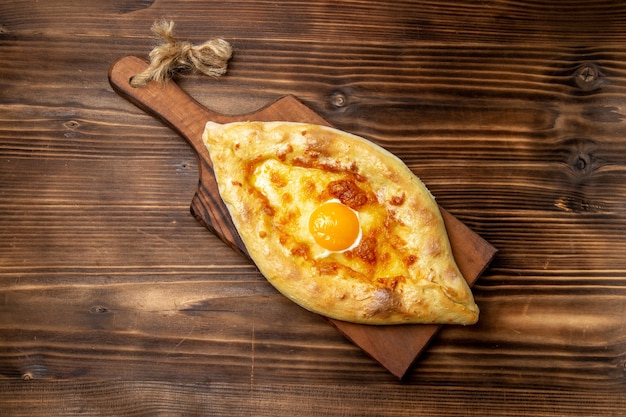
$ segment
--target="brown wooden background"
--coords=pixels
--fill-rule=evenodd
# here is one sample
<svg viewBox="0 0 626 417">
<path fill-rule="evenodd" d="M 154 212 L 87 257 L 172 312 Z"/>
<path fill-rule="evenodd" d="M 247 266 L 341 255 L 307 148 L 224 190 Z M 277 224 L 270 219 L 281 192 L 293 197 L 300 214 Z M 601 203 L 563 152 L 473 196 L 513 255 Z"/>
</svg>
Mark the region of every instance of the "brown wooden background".
<svg viewBox="0 0 626 417">
<path fill-rule="evenodd" d="M 264 416 L 554 415 L 617 416 L 626 415 L 626 4 L 621 1 L 263 1 L 123 0 L 101 1 L 19 0 L 0 3 L 0 415 L 177 416 L 247 415 Z M 169 129 L 115 94 L 107 82 L 108 67 L 121 55 L 147 56 L 154 43 L 148 28 L 159 17 L 175 20 L 179 38 L 200 42 L 213 35 L 225 37 L 236 50 L 227 76 L 217 81 L 196 75 L 180 80 L 182 87 L 211 109 L 232 115 L 254 110 L 285 94 L 294 94 L 336 127 L 370 138 L 398 155 L 426 182 L 440 204 L 499 249 L 499 254 L 473 290 L 483 313 L 478 326 L 444 328 L 401 383 L 322 320 L 285 300 L 252 267 L 194 220 L 188 210 L 198 179 L 196 159 L 188 144 Z"/>
</svg>

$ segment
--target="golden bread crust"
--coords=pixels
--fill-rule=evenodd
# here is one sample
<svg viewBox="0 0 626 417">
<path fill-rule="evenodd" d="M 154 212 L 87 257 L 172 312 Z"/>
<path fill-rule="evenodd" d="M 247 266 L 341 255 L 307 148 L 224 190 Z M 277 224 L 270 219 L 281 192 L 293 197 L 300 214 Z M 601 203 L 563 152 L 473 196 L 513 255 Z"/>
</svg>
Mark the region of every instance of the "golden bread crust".
<svg viewBox="0 0 626 417">
<path fill-rule="evenodd" d="M 332 128 L 309 124 L 285 122 L 242 122 L 222 125 L 208 122 L 203 137 L 211 157 L 221 196 L 250 255 L 263 275 L 283 294 L 306 309 L 337 320 L 378 325 L 413 323 L 471 324 L 477 322 L 479 312 L 469 288 L 454 260 L 441 214 L 433 197 L 420 180 L 394 155 L 367 140 Z M 362 235 L 357 246 L 343 252 L 329 252 L 315 244 L 307 227 L 308 217 L 315 208 L 329 200 L 338 200 L 358 213 Z"/>
</svg>

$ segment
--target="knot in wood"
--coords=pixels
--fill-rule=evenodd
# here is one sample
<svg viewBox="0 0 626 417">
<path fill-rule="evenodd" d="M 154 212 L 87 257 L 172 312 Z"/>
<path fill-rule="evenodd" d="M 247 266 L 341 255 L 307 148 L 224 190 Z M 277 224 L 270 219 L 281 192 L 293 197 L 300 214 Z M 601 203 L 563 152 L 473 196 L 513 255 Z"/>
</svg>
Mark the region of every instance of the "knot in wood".
<svg viewBox="0 0 626 417">
<path fill-rule="evenodd" d="M 579 67 L 575 73 L 575 79 L 576 85 L 584 91 L 588 91 L 597 88 L 600 83 L 601 74 L 600 70 L 598 66 L 592 63 L 585 63 Z"/>
<path fill-rule="evenodd" d="M 71 129 L 72 130 L 78 128 L 80 124 L 79 123 L 79 122 L 74 120 L 70 120 L 63 124 L 67 129 Z"/>
<path fill-rule="evenodd" d="M 596 168 L 597 168 L 594 156 L 594 150 L 595 146 L 593 140 L 589 139 L 573 139 L 568 141 L 569 153 L 567 160 L 568 165 L 577 176 L 584 176 L 591 175 Z"/>
<path fill-rule="evenodd" d="M 97 305 L 95 306 L 93 306 L 89 309 L 90 313 L 95 314 L 104 314 L 108 312 L 109 310 L 109 309 L 103 306 Z"/>
<path fill-rule="evenodd" d="M 346 106 L 347 102 L 347 99 L 344 93 L 343 93 L 339 91 L 333 93 L 330 97 L 330 101 L 333 107 L 337 108 L 341 108 Z"/>
<path fill-rule="evenodd" d="M 587 154 L 581 153 L 575 156 L 574 157 L 572 163 L 574 169 L 581 172 L 585 172 L 588 171 L 591 165 L 591 157 Z"/>
</svg>

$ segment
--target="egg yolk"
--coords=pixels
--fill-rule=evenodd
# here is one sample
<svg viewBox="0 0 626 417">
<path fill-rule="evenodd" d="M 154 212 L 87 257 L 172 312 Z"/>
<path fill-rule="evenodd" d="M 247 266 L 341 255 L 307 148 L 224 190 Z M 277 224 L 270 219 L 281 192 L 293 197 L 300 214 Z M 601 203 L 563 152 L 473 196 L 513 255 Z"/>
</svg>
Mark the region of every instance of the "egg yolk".
<svg viewBox="0 0 626 417">
<path fill-rule="evenodd" d="M 332 201 L 323 204 L 316 208 L 312 213 L 309 219 L 309 230 L 317 243 L 324 248 L 330 251 L 342 251 L 350 248 L 359 236 L 360 232 L 360 226 L 357 214 L 351 209 L 342 203 Z"/>
</svg>

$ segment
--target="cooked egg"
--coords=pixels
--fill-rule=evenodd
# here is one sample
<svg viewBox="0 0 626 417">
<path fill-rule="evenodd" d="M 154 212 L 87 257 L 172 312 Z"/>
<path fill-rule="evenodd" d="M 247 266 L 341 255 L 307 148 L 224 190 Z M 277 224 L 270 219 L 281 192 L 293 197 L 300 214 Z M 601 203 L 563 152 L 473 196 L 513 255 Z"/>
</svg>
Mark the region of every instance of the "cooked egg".
<svg viewBox="0 0 626 417">
<path fill-rule="evenodd" d="M 359 220 L 358 213 L 338 200 L 330 200 L 317 207 L 310 215 L 308 225 L 309 231 L 317 244 L 327 251 L 319 256 L 326 256 L 330 253 L 337 252 L 343 252 L 352 249 L 358 245 L 360 241 L 362 232 Z"/>
</svg>

